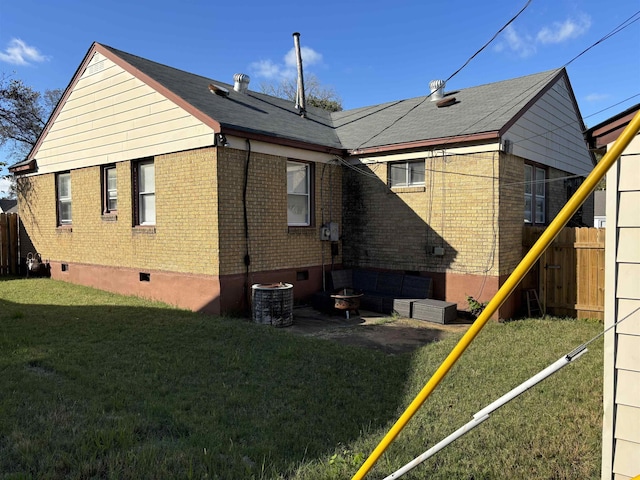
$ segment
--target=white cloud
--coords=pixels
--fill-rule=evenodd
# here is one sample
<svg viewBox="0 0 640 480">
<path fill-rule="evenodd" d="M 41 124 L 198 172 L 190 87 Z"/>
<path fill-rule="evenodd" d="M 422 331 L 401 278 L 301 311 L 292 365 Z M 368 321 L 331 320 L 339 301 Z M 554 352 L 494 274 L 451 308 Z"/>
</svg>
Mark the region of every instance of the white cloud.
<svg viewBox="0 0 640 480">
<path fill-rule="evenodd" d="M 587 32 L 591 26 L 591 19 L 587 14 L 582 14 L 576 18 L 570 18 L 562 22 L 555 22 L 550 26 L 546 26 L 540 29 L 537 34 L 533 35 L 518 32 L 513 25 L 509 25 L 504 31 L 499 42 L 495 45 L 495 51 L 499 52 L 503 52 L 507 51 L 523 58 L 529 57 L 537 52 L 539 46 L 549 45 L 561 43 L 571 39 L 577 38 Z"/>
<path fill-rule="evenodd" d="M 309 66 L 322 63 L 322 54 L 319 53 L 308 47 L 301 47 L 301 53 L 303 64 L 303 66 Z M 295 48 L 292 48 L 284 57 L 285 64 L 290 68 L 297 68 L 297 58 Z"/>
<path fill-rule="evenodd" d="M 542 28 L 538 33 L 536 39 L 542 44 L 554 44 L 561 43 L 567 40 L 579 37 L 580 36 L 588 31 L 591 25 L 591 18 L 587 15 L 583 14 L 578 19 L 568 19 L 563 22 L 554 22 L 552 26 Z"/>
<path fill-rule="evenodd" d="M 499 42 L 495 49 L 500 52 L 506 50 L 508 50 L 523 58 L 529 57 L 536 52 L 536 48 L 534 39 L 528 35 L 519 34 L 511 24 L 504 31 L 504 37 L 501 42 Z"/>
<path fill-rule="evenodd" d="M 269 79 L 282 79 L 295 77 L 297 72 L 297 59 L 295 49 L 293 48 L 284 55 L 282 63 L 278 63 L 271 60 L 262 60 L 254 62 L 250 65 L 252 72 L 258 77 Z M 311 66 L 322 64 L 322 54 L 308 47 L 301 47 L 301 54 L 304 68 Z"/>
<path fill-rule="evenodd" d="M 8 46 L 4 52 L 0 52 L 0 60 L 15 65 L 28 65 L 33 62 L 44 62 L 49 58 L 43 55 L 42 55 L 36 47 L 30 46 L 20 39 L 15 38 L 10 41 Z"/>
<path fill-rule="evenodd" d="M 257 62 L 253 62 L 250 66 L 252 72 L 255 72 L 256 76 L 265 78 L 269 79 L 278 78 L 283 76 L 283 68 L 279 65 L 270 60 L 262 60 Z"/>
<path fill-rule="evenodd" d="M 591 93 L 586 96 L 585 99 L 588 102 L 597 102 L 607 100 L 612 96 L 609 94 Z"/>
<path fill-rule="evenodd" d="M 10 182 L 9 180 L 2 177 L 0 177 L 0 198 L 2 198 L 9 195 L 10 187 Z"/>
</svg>

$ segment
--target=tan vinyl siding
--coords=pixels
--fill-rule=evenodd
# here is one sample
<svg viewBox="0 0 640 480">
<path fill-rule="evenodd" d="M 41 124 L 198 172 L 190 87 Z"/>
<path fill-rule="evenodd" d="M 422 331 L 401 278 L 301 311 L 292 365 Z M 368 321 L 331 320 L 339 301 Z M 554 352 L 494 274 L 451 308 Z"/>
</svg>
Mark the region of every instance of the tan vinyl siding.
<svg viewBox="0 0 640 480">
<path fill-rule="evenodd" d="M 626 370 L 635 370 L 640 363 L 640 336 L 634 335 L 625 335 L 619 334 L 618 339 L 618 352 L 624 354 L 617 357 L 616 368 Z"/>
<path fill-rule="evenodd" d="M 618 226 L 623 227 L 628 227 L 639 226 L 640 218 L 640 191 L 620 192 L 619 199 Z"/>
<path fill-rule="evenodd" d="M 608 293 L 605 308 L 605 326 L 610 326 L 615 321 L 625 320 L 615 328 L 614 334 L 605 336 L 604 406 L 602 480 L 630 478 L 640 473 L 640 312 L 640 242 L 640 166 L 634 153 L 640 153 L 640 144 L 637 137 L 607 175 L 607 219 L 606 282 L 605 289 Z"/>
<path fill-rule="evenodd" d="M 573 106 L 569 89 L 563 78 L 526 111 L 527 112 L 503 135 L 513 143 L 512 154 L 567 172 L 586 176 L 593 167 L 585 142 L 580 140 L 583 138 L 580 121 Z"/>
<path fill-rule="evenodd" d="M 633 442 L 640 444 L 640 411 L 639 409 L 624 405 L 617 405 L 617 415 L 628 420 L 627 421 L 616 423 L 615 433 L 617 438 Z"/>
<path fill-rule="evenodd" d="M 616 404 L 621 404 L 634 407 L 640 407 L 640 372 L 629 370 L 617 370 L 617 379 L 618 389 L 616 397 Z M 618 417 L 615 422 L 624 420 Z"/>
<path fill-rule="evenodd" d="M 638 464 L 640 461 L 638 455 L 638 444 L 634 442 L 629 442 L 619 439 L 616 441 L 616 457 L 614 461 L 614 470 L 616 474 L 623 475 L 633 478 L 637 478 L 636 476 L 640 470 L 638 470 Z"/>
<path fill-rule="evenodd" d="M 153 89 L 100 54 L 96 53 L 66 100 L 53 125 L 40 146 L 37 157 L 39 173 L 47 173 L 139 158 L 213 145 L 213 130 Z"/>
</svg>

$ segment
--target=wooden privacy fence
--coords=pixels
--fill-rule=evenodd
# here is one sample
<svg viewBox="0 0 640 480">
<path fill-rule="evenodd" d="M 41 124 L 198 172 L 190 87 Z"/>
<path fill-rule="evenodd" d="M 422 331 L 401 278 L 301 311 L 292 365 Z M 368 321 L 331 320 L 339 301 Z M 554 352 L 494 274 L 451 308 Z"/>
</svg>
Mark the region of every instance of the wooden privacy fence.
<svg viewBox="0 0 640 480">
<path fill-rule="evenodd" d="M 605 229 L 591 228 L 564 228 L 542 256 L 523 283 L 523 288 L 536 288 L 543 308 L 548 315 L 604 319 L 605 250 Z M 525 227 L 523 234 L 523 246 L 526 253 L 544 231 L 544 227 Z"/>
<path fill-rule="evenodd" d="M 0 213 L 0 275 L 18 275 L 18 215 L 14 213 Z"/>
</svg>

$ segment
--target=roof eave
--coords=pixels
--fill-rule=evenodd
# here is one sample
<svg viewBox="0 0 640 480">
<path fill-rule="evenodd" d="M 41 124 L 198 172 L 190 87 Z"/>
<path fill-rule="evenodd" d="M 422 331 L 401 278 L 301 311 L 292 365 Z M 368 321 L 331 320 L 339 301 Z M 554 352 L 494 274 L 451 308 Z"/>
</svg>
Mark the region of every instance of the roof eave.
<svg viewBox="0 0 640 480">
<path fill-rule="evenodd" d="M 258 141 L 290 147 L 298 148 L 318 152 L 326 153 L 340 156 L 344 156 L 346 152 L 344 149 L 322 145 L 284 137 L 280 137 L 269 134 L 228 126 L 221 125 L 220 132 L 227 135 L 231 135 Z"/>
<path fill-rule="evenodd" d="M 348 150 L 348 154 L 352 156 L 359 156 L 367 154 L 384 153 L 414 149 L 448 146 L 464 143 L 471 143 L 481 141 L 492 140 L 500 138 L 499 131 L 484 132 L 466 135 L 461 135 L 450 137 L 446 137 L 422 140 L 388 145 L 384 145 L 372 147 L 359 148 Z"/>
<path fill-rule="evenodd" d="M 622 131 L 630 122 L 638 110 L 640 110 L 640 103 L 592 127 L 584 133 L 591 148 L 602 148 L 616 140 Z"/>
<path fill-rule="evenodd" d="M 27 162 L 23 161 L 8 167 L 9 172 L 15 174 L 24 174 L 33 172 L 37 170 L 37 164 L 36 159 L 32 159 Z"/>
</svg>

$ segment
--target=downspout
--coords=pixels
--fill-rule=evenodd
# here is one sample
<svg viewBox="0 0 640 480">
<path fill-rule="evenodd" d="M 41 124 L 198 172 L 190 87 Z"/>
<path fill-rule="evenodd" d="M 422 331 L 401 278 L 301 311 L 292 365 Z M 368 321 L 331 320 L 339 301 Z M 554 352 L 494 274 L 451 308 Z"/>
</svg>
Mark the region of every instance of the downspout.
<svg viewBox="0 0 640 480">
<path fill-rule="evenodd" d="M 247 194 L 251 149 L 251 144 L 249 139 L 246 139 L 247 153 L 245 164 L 243 191 L 243 203 L 244 225 L 245 249 L 244 263 L 245 267 L 245 276 L 244 293 L 245 305 L 247 308 L 247 312 L 250 308 L 249 287 L 249 269 L 250 265 L 249 242 L 248 212 L 247 203 Z"/>
</svg>

